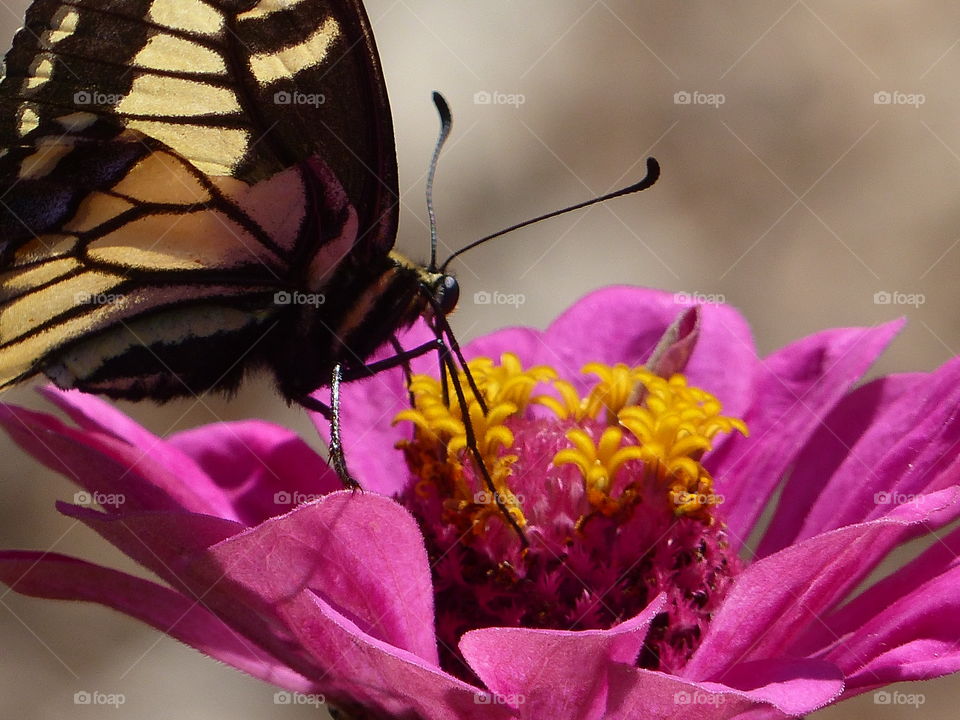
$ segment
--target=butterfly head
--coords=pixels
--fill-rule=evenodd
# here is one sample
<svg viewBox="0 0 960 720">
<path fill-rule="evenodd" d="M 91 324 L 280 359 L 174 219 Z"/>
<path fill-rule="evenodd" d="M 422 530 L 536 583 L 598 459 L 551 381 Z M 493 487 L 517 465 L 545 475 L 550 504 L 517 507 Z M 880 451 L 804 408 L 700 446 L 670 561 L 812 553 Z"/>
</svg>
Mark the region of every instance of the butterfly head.
<svg viewBox="0 0 960 720">
<path fill-rule="evenodd" d="M 441 311 L 444 315 L 448 315 L 456 308 L 460 295 L 459 283 L 453 275 L 442 273 L 429 273 L 432 277 L 425 289 L 432 299 L 431 305 Z"/>
<path fill-rule="evenodd" d="M 448 315 L 456 308 L 460 294 L 459 283 L 453 275 L 443 272 L 432 270 L 424 266 L 417 267 L 419 295 L 423 304 L 421 313 L 426 316 L 435 315 Z"/>
</svg>

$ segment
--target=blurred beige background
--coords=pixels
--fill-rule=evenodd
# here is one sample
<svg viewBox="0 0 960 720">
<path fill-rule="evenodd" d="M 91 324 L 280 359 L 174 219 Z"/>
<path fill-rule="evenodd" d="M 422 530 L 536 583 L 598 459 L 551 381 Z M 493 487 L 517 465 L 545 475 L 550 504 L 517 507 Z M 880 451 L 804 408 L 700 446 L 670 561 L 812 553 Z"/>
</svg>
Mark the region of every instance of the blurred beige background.
<svg viewBox="0 0 960 720">
<path fill-rule="evenodd" d="M 510 236 L 472 253 L 457 267 L 465 295 L 453 324 L 463 340 L 511 323 L 541 326 L 583 293 L 609 283 L 629 283 L 722 297 L 745 312 L 763 352 L 825 327 L 872 324 L 905 314 L 910 323 L 875 372 L 930 370 L 960 351 L 960 87 L 960 4 L 946 0 L 857 4 L 820 1 L 673 2 L 541 0 L 367 0 L 393 102 L 404 205 L 399 245 L 417 258 L 427 255 L 423 179 L 438 123 L 428 93 L 442 89 L 455 111 L 455 134 L 441 163 L 436 192 L 440 234 L 452 249 L 512 222 L 601 193 L 641 176 L 643 158 L 653 153 L 663 165 L 663 179 L 653 190 Z M 0 596 L 0 718 L 302 718 L 319 716 L 314 709 L 275 706 L 271 688 L 218 665 L 132 621 L 96 607 Z M 0 546 L 49 549 L 131 568 L 90 532 L 55 514 L 53 501 L 73 496 L 71 487 L 5 444 L 2 448 Z M 235 400 L 124 407 L 157 433 L 226 418 L 265 416 L 313 436 L 301 412 L 286 407 L 263 382 L 249 384 Z M 924 693 L 926 719 L 955 718 L 957 680 L 945 679 L 899 689 Z M 916 708 L 875 706 L 869 695 L 813 716 L 819 719 L 917 717 Z M 76 707 L 71 700 L 78 689 L 124 693 L 127 703 L 118 710 Z M 28 3 L 8 0 L 0 5 L 0 37 L 5 48 Z M 474 304 L 474 292 L 523 293 L 526 302 L 518 306 Z M 874 294 L 883 292 L 914 296 L 914 304 L 876 304 Z M 28 387 L 6 392 L 4 401 L 36 404 Z"/>
</svg>

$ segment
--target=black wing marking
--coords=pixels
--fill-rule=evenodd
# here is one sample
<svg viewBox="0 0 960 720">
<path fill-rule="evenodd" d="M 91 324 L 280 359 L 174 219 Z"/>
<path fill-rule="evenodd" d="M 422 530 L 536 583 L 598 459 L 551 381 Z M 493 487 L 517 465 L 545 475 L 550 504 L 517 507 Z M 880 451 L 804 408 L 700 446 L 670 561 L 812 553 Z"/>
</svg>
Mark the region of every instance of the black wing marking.
<svg viewBox="0 0 960 720">
<path fill-rule="evenodd" d="M 29 145 L 35 131 L 40 137 L 63 131 L 61 118 L 71 115 L 79 125 L 88 117 L 107 119 L 161 141 L 209 176 L 232 176 L 253 184 L 314 156 L 321 158 L 341 183 L 359 216 L 358 253 L 383 254 L 392 247 L 396 232 L 397 176 L 391 117 L 376 49 L 364 9 L 358 0 L 270 0 L 235 2 L 204 0 L 35 0 L 6 60 L 6 76 L 0 84 L 0 147 Z"/>
</svg>

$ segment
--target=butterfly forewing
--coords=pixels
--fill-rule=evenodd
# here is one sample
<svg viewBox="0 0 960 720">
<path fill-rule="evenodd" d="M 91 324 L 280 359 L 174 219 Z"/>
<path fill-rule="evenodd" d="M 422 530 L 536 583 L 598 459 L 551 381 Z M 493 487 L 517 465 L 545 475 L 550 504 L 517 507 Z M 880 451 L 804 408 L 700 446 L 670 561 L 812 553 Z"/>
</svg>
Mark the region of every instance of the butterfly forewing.
<svg viewBox="0 0 960 720">
<path fill-rule="evenodd" d="M 308 0 L 225 2 L 197 0 L 104 0 L 92 2 L 35 1 L 6 59 L 6 75 L 0 86 L 0 383 L 7 384 L 43 370 L 59 383 L 121 396 L 162 398 L 236 385 L 246 365 L 271 364 L 272 333 L 283 333 L 288 341 L 306 341 L 315 326 L 336 329 L 350 312 L 349 300 L 384 270 L 396 225 L 396 169 L 389 109 L 372 37 L 360 2 Z M 294 311 L 276 300 L 290 290 L 320 291 L 335 286 L 341 302 Z M 328 340 L 314 353 L 321 367 L 331 365 Z M 302 378 L 306 390 L 320 380 Z"/>
</svg>

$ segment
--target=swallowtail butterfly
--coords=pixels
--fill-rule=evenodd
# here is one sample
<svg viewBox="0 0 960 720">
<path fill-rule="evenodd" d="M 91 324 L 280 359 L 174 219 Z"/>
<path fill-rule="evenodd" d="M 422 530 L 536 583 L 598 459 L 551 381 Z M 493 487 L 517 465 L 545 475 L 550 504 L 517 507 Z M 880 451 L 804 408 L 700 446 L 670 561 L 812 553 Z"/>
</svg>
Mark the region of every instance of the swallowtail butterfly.
<svg viewBox="0 0 960 720">
<path fill-rule="evenodd" d="M 237 387 L 245 371 L 258 365 L 272 368 L 283 396 L 296 400 L 329 383 L 334 365 L 358 366 L 399 327 L 421 315 L 431 297 L 443 304 L 443 279 L 392 252 L 397 222 L 397 170 L 389 105 L 370 26 L 360 0 L 34 0 L 8 54 L 0 92 L 0 293 L 0 386 L 43 372 L 59 385 L 130 399 L 163 399 Z"/>
<path fill-rule="evenodd" d="M 7 56 L 0 92 L 0 388 L 43 372 L 58 385 L 127 399 L 163 399 L 236 388 L 249 368 L 268 367 L 284 397 L 316 408 L 309 393 L 330 384 L 335 408 L 339 381 L 374 371 L 363 363 L 401 328 L 425 314 L 436 319 L 439 343 L 458 291 L 455 281 L 435 264 L 419 266 L 393 251 L 398 215 L 397 169 L 390 109 L 371 28 L 360 0 L 34 0 Z"/>
</svg>

